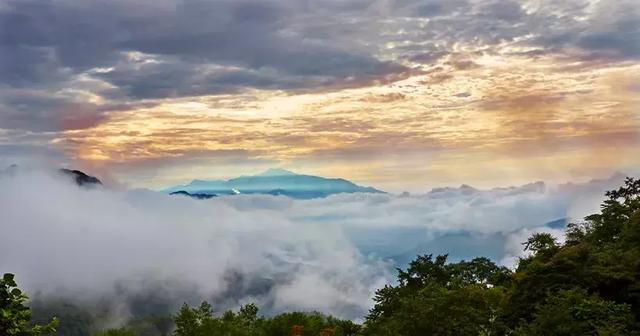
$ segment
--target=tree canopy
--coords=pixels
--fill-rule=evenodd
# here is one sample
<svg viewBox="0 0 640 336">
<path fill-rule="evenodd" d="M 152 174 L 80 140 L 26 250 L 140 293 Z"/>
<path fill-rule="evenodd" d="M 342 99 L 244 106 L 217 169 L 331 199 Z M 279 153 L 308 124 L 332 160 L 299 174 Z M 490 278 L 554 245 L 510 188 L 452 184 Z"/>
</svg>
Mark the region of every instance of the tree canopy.
<svg viewBox="0 0 640 336">
<path fill-rule="evenodd" d="M 399 270 L 397 286 L 388 286 L 378 291 L 375 298 L 376 305 L 367 317 L 364 327 L 364 335 L 638 335 L 640 319 L 640 181 L 629 177 L 619 189 L 607 192 L 599 214 L 587 216 L 583 222 L 568 224 L 565 244 L 559 244 L 550 233 L 536 233 L 522 245 L 533 254 L 520 260 L 514 272 L 497 266 L 486 258 L 477 258 L 472 261 L 446 264 L 446 256 L 420 256 L 410 264 L 407 270 Z"/>
<path fill-rule="evenodd" d="M 33 325 L 31 322 L 32 313 L 30 308 L 24 304 L 28 298 L 16 285 L 14 274 L 9 273 L 5 273 L 0 281 L 0 335 L 13 336 L 33 336 L 46 334 L 54 332 L 58 321 L 54 320 L 47 324 L 39 325 L 40 324 Z"/>
</svg>

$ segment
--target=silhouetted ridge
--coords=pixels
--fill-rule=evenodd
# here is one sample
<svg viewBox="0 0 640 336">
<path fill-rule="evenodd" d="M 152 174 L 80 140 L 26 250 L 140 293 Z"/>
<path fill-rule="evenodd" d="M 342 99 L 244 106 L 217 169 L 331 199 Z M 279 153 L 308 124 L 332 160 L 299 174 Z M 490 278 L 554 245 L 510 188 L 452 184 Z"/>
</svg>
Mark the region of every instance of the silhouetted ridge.
<svg viewBox="0 0 640 336">
<path fill-rule="evenodd" d="M 91 185 L 102 185 L 102 182 L 97 178 L 93 176 L 88 175 L 81 171 L 77 170 L 72 170 L 63 168 L 63 169 L 58 170 L 62 173 L 71 177 L 75 180 L 76 184 L 80 186 Z"/>
<path fill-rule="evenodd" d="M 172 195 L 185 196 L 194 198 L 199 199 L 208 199 L 218 196 L 214 194 L 194 193 L 190 193 L 186 191 L 182 190 L 178 191 L 169 193 Z"/>
</svg>

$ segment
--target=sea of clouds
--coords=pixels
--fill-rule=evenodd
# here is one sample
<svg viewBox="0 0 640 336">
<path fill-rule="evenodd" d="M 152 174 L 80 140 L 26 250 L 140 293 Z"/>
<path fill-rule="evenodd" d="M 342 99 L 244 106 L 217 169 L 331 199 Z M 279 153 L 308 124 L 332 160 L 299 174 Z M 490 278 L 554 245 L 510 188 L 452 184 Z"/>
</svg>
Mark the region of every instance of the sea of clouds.
<svg viewBox="0 0 640 336">
<path fill-rule="evenodd" d="M 114 190 L 107 187 L 86 188 L 77 186 L 70 178 L 41 169 L 24 169 L 0 176 L 0 272 L 14 272 L 21 286 L 37 297 L 64 296 L 86 301 L 108 299 L 121 303 L 120 313 L 133 309 L 125 303 L 160 297 L 170 311 L 183 302 L 196 303 L 206 299 L 219 309 L 233 308 L 248 302 L 255 302 L 267 313 L 289 310 L 315 310 L 355 319 L 362 318 L 372 305 L 372 296 L 376 289 L 394 281 L 394 266 L 401 266 L 419 254 L 449 254 L 450 260 L 468 259 L 483 255 L 512 268 L 523 253 L 521 243 L 533 232 L 548 231 L 562 239 L 562 219 L 580 220 L 583 216 L 597 211 L 605 191 L 620 185 L 623 176 L 583 183 L 548 186 L 540 182 L 517 187 L 478 190 L 467 186 L 437 189 L 417 195 L 403 194 L 340 194 L 321 199 L 295 200 L 282 196 L 260 195 L 238 195 L 202 200 L 167 195 L 149 190 Z"/>
</svg>

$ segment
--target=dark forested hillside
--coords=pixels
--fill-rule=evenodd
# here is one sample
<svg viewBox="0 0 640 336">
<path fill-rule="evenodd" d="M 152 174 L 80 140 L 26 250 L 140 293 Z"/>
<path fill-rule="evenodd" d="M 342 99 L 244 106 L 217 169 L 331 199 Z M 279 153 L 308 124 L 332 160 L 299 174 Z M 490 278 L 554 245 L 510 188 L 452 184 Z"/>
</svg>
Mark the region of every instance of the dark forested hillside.
<svg viewBox="0 0 640 336">
<path fill-rule="evenodd" d="M 36 316 L 36 320 L 46 322 L 53 314 L 59 317 L 58 332 L 62 335 L 165 335 L 186 336 L 209 335 L 324 335 L 378 335 L 382 336 L 455 335 L 640 335 L 640 184 L 640 180 L 628 178 L 623 186 L 607 193 L 600 213 L 589 216 L 582 222 L 569 224 L 566 231 L 566 241 L 561 244 L 548 233 L 533 234 L 523 245 L 530 255 L 520 260 L 516 270 L 510 270 L 482 257 L 456 263 L 447 263 L 447 256 L 421 255 L 411 262 L 406 270 L 398 270 L 397 284 L 379 289 L 374 298 L 375 304 L 361 325 L 317 313 L 303 312 L 284 313 L 273 317 L 262 317 L 254 304 L 245 305 L 237 311 L 228 311 L 220 315 L 213 314 L 212 306 L 206 302 L 197 307 L 184 306 L 173 316 L 137 316 L 120 329 L 98 330 L 99 315 L 61 305 L 53 305 L 46 318 Z M 25 322 L 32 318 L 27 308 L 21 305 L 26 298 L 14 288 L 13 276 L 5 274 L 0 293 L 0 329 L 3 335 L 34 335 L 48 332 L 56 324 L 34 327 Z"/>
<path fill-rule="evenodd" d="M 640 316 L 640 180 L 627 179 L 624 186 L 606 194 L 607 198 L 601 207 L 601 213 L 586 217 L 584 222 L 569 224 L 566 233 L 566 243 L 560 244 L 548 233 L 534 234 L 523 246 L 533 254 L 521 260 L 515 272 L 494 265 L 491 261 L 481 258 L 455 264 L 446 264 L 446 256 L 419 256 L 406 271 L 399 270 L 398 286 L 388 286 L 378 291 L 375 298 L 376 304 L 365 321 L 364 335 L 638 335 Z"/>
</svg>

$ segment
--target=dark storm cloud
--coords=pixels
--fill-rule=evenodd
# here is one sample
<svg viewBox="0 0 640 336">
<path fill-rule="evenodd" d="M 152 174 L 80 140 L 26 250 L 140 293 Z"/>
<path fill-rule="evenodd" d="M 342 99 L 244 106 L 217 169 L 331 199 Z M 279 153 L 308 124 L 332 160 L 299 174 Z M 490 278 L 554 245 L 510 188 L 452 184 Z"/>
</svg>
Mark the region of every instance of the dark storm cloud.
<svg viewBox="0 0 640 336">
<path fill-rule="evenodd" d="M 424 1 L 408 0 L 400 0 L 395 2 L 395 6 L 411 16 L 424 17 L 436 17 L 449 15 L 458 11 L 464 11 L 469 9 L 471 4 L 466 0 L 428 0 Z"/>
<path fill-rule="evenodd" d="M 54 80 L 63 79 L 66 77 L 63 70 L 59 68 L 59 65 L 51 49 L 47 48 L 28 46 L 19 46 L 2 46 L 0 54 L 0 82 L 15 86 L 26 86 L 42 84 Z"/>
<path fill-rule="evenodd" d="M 93 127 L 103 120 L 106 116 L 100 108 L 94 104 L 74 100 L 70 98 L 55 96 L 45 93 L 14 91 L 8 90 L 0 94 L 0 122 L 1 128 L 37 132 L 52 132 L 63 130 L 83 129 Z"/>
<path fill-rule="evenodd" d="M 543 11 L 532 14 L 532 25 L 536 28 L 537 36 L 532 42 L 555 53 L 562 53 L 573 48 L 579 50 L 578 60 L 596 63 L 600 60 L 614 61 L 619 60 L 636 60 L 640 58 L 640 5 L 635 1 L 620 0 L 615 2 L 601 1 L 597 3 L 588 11 L 585 2 L 577 2 L 583 6 L 572 6 L 566 5 L 568 9 L 556 9 L 556 14 Z"/>
<path fill-rule="evenodd" d="M 64 2 L 20 0 L 4 2 L 4 6 L 0 6 L 0 42 L 1 54 L 0 73 L 3 81 L 12 84 L 39 84 L 61 79 L 64 73 L 70 71 L 76 72 L 107 64 L 115 58 L 115 51 L 111 46 L 112 39 L 117 36 L 118 21 L 115 19 L 118 15 L 111 6 L 95 2 L 91 6 Z"/>
<path fill-rule="evenodd" d="M 415 55 L 410 57 L 410 60 L 414 62 L 428 64 L 433 63 L 447 55 L 447 53 L 445 52 L 439 51 L 435 51 L 433 52 L 426 52 L 418 54 Z"/>
<path fill-rule="evenodd" d="M 441 46 L 436 54 L 450 52 L 446 46 L 459 42 L 470 41 L 498 42 L 529 34 L 538 36 L 534 42 L 548 48 L 578 47 L 596 51 L 611 50 L 628 57 L 640 55 L 638 6 L 630 2 L 614 6 L 618 10 L 604 19 L 597 12 L 583 25 L 572 15 L 582 15 L 586 5 L 567 5 L 559 9 L 576 11 L 566 14 L 551 6 L 544 6 L 527 14 L 523 8 L 525 2 L 493 1 L 474 4 L 464 0 L 399 0 L 386 3 L 386 9 L 381 11 L 379 3 L 364 1 L 161 1 L 92 1 L 88 2 L 11 0 L 0 6 L 0 81 L 13 86 L 36 85 L 54 81 L 95 68 L 115 68 L 99 76 L 136 98 L 199 94 L 233 92 L 240 88 L 290 89 L 334 85 L 339 81 L 365 79 L 363 84 L 377 76 L 382 77 L 409 70 L 400 64 L 381 61 L 377 55 L 386 41 L 395 38 L 378 36 L 382 19 L 386 26 L 404 28 L 413 34 L 401 38 L 417 43 L 436 42 Z M 202 70 L 203 65 L 233 67 L 222 74 L 201 76 L 200 80 L 182 79 Z M 124 54 L 137 51 L 148 56 L 156 68 L 149 66 L 136 68 L 136 61 L 123 61 Z M 429 17 L 435 20 L 422 29 L 414 29 L 402 17 Z M 176 78 L 173 88 L 155 89 L 154 79 L 170 80 Z M 418 50 L 408 58 L 416 59 L 435 51 Z M 159 76 L 164 66 L 169 74 Z"/>
<path fill-rule="evenodd" d="M 129 97 L 138 98 L 158 98 L 228 93 L 236 92 L 248 87 L 264 89 L 313 89 L 330 86 L 348 85 L 350 80 L 359 84 L 384 79 L 389 76 L 406 71 L 404 67 L 388 62 L 381 62 L 371 57 L 355 56 L 345 53 L 340 54 L 318 50 L 309 50 L 293 56 L 286 70 L 283 63 L 280 69 L 266 67 L 242 68 L 227 66 L 213 66 L 207 63 L 197 62 L 190 63 L 173 57 L 162 58 L 161 61 L 147 62 L 124 61 L 118 64 L 109 71 L 94 75 L 119 88 L 119 91 L 104 94 L 116 95 L 123 92 Z"/>
<path fill-rule="evenodd" d="M 584 49 L 598 51 L 613 51 L 618 56 L 625 58 L 636 58 L 640 57 L 640 16 L 632 20 L 619 22 L 612 30 L 583 35 L 579 38 L 577 44 Z"/>
<path fill-rule="evenodd" d="M 483 16 L 484 15 L 495 19 L 512 22 L 521 19 L 525 15 L 519 3 L 515 1 L 498 1 L 489 4 L 482 9 Z"/>
<path fill-rule="evenodd" d="M 122 53 L 135 51 L 150 55 L 171 72 L 165 79 L 189 75 L 203 64 L 239 67 L 243 70 L 225 74 L 224 78 L 210 78 L 199 84 L 201 89 L 188 89 L 196 84 L 178 80 L 176 84 L 187 84 L 187 88 L 176 87 L 166 90 L 132 87 L 135 83 L 143 84 L 146 74 L 152 76 L 147 80 L 152 82 L 159 73 L 145 68 L 138 72 L 127 69 L 128 79 L 117 68 L 114 74 L 105 74 L 102 78 L 112 80 L 112 84 L 125 84 L 125 90 L 138 98 L 139 93 L 151 90 L 158 94 L 165 91 L 171 94 L 201 94 L 235 90 L 239 87 L 280 88 L 288 89 L 296 86 L 323 85 L 353 77 L 387 75 L 393 72 L 406 71 L 404 67 L 381 61 L 370 55 L 353 53 L 339 46 L 302 40 L 293 30 L 289 30 L 289 18 L 299 6 L 294 3 L 255 1 L 190 1 L 146 3 L 98 2 L 83 4 L 62 1 L 54 2 L 9 1 L 0 13 L 3 28 L 0 37 L 2 49 L 2 81 L 14 85 L 59 80 L 61 72 L 76 73 L 98 67 L 110 67 L 122 63 Z M 249 74 L 270 69 L 283 80 Z M 326 77 L 325 81 L 316 81 L 316 76 Z"/>
<path fill-rule="evenodd" d="M 405 34 L 399 36 L 398 41 L 409 41 L 398 48 L 408 52 L 402 53 L 408 59 L 423 63 L 421 56 L 438 51 L 447 55 L 453 52 L 452 46 L 457 43 L 468 43 L 486 48 L 484 52 L 497 52 L 496 46 L 503 42 L 513 42 L 520 40 L 515 44 L 528 48 L 536 48 L 533 57 L 546 54 L 557 54 L 580 61 L 598 64 L 602 59 L 611 62 L 618 60 L 637 60 L 640 56 L 640 5 L 635 1 L 603 1 L 593 4 L 581 0 L 557 2 L 547 1 L 483 1 L 472 3 L 461 1 L 408 1 L 396 1 L 395 15 L 410 17 L 429 17 L 427 22 L 421 21 L 413 25 L 409 22 L 404 22 L 396 28 L 404 30 Z"/>
</svg>

